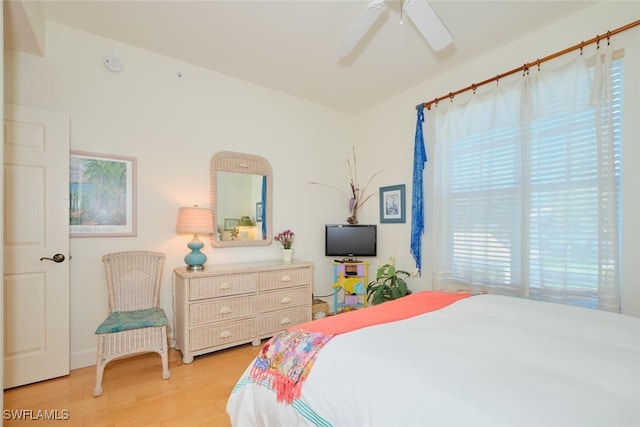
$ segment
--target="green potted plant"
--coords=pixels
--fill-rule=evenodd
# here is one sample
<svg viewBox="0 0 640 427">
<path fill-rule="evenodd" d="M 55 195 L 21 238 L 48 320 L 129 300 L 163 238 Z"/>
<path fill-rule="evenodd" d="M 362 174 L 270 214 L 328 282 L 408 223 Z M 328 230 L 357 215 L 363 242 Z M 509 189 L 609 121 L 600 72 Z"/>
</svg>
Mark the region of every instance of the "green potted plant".
<svg viewBox="0 0 640 427">
<path fill-rule="evenodd" d="M 395 266 L 395 257 L 390 257 L 388 263 L 379 266 L 377 270 L 376 279 L 370 282 L 367 288 L 367 299 L 371 305 L 376 305 L 388 301 L 397 299 L 412 293 L 408 287 L 405 279 L 413 275 L 405 270 L 397 270 Z"/>
</svg>

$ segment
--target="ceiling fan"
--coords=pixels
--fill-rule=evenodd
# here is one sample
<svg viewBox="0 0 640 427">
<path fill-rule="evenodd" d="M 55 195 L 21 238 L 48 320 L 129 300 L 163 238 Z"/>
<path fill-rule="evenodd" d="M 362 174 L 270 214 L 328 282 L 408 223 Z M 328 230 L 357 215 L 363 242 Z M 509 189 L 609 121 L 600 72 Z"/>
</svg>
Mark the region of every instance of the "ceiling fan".
<svg viewBox="0 0 640 427">
<path fill-rule="evenodd" d="M 402 10 L 410 19 L 421 34 L 435 51 L 441 50 L 447 46 L 453 41 L 453 37 L 426 0 L 406 0 L 402 2 Z M 384 0 L 373 0 L 361 14 L 339 44 L 335 52 L 337 56 L 343 58 L 348 57 L 356 46 L 382 13 L 385 9 Z"/>
</svg>

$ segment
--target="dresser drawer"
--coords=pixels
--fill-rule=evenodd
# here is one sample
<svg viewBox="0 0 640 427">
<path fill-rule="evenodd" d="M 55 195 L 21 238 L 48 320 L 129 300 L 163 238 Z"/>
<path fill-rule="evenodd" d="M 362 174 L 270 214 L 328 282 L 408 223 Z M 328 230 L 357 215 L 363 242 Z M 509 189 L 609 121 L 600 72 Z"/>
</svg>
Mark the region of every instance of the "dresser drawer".
<svg viewBox="0 0 640 427">
<path fill-rule="evenodd" d="M 301 268 L 299 269 L 288 269 L 259 273 L 258 286 L 260 291 L 279 289 L 302 285 L 307 285 L 311 284 L 311 269 L 307 268 Z"/>
<path fill-rule="evenodd" d="M 286 309 L 293 308 L 299 306 L 309 305 L 311 300 L 310 286 L 305 286 L 303 287 L 293 288 L 279 291 L 264 293 L 260 293 L 258 299 L 258 312 L 262 313 Z"/>
<path fill-rule="evenodd" d="M 189 322 L 190 326 L 196 326 L 208 323 L 230 320 L 244 317 L 253 316 L 257 313 L 256 306 L 257 298 L 253 295 L 241 297 L 217 299 L 210 301 L 194 303 L 190 305 Z"/>
<path fill-rule="evenodd" d="M 191 350 L 195 351 L 210 347 L 231 344 L 238 342 L 246 342 L 254 340 L 257 334 L 256 318 L 252 318 L 233 322 L 197 328 L 192 329 L 189 331 Z"/>
<path fill-rule="evenodd" d="M 255 292 L 257 288 L 257 274 L 240 274 L 236 275 L 210 277 L 194 278 L 190 280 L 190 300 L 197 300 L 215 297 L 228 296 L 241 294 Z"/>
<path fill-rule="evenodd" d="M 297 309 L 277 312 L 269 314 L 258 315 L 258 331 L 260 337 L 271 334 L 271 335 L 299 324 L 307 322 L 311 320 L 311 307 L 302 307 Z"/>
</svg>

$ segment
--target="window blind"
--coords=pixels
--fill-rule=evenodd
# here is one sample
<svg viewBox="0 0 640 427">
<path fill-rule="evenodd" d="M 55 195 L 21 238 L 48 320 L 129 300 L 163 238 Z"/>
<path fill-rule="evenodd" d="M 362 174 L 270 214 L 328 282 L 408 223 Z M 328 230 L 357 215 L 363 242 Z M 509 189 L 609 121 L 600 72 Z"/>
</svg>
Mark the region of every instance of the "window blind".
<svg viewBox="0 0 640 427">
<path fill-rule="evenodd" d="M 618 269 L 618 257 L 606 255 L 619 250 L 619 239 L 614 240 L 615 248 L 605 248 L 611 244 L 602 229 L 619 223 L 620 202 L 619 191 L 614 191 L 615 200 L 603 200 L 603 179 L 602 164 L 612 164 L 615 190 L 620 186 L 621 127 L 623 60 L 614 60 L 611 66 L 612 100 L 605 106 L 590 106 L 591 84 L 574 84 L 575 79 L 593 80 L 593 67 L 583 71 L 551 70 L 544 77 L 530 76 L 527 81 L 505 86 L 486 96 L 478 96 L 461 109 L 448 112 L 436 121 L 435 194 L 438 211 L 436 228 L 438 232 L 434 286 L 439 288 L 472 287 L 496 292 L 598 308 L 603 269 Z M 611 149 L 603 151 L 597 142 L 601 132 L 612 134 Z M 598 108 L 608 108 L 612 120 L 599 124 Z M 618 220 L 603 225 L 602 216 L 614 211 Z M 612 204 L 612 209 L 603 209 L 603 203 Z M 531 116 L 527 118 L 527 108 L 531 109 Z"/>
</svg>

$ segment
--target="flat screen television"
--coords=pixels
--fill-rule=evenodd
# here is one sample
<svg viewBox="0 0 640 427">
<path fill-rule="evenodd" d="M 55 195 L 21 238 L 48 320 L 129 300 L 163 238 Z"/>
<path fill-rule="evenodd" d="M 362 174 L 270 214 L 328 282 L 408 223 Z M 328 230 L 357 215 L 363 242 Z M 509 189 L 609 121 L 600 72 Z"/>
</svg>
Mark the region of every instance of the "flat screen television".
<svg viewBox="0 0 640 427">
<path fill-rule="evenodd" d="M 325 256 L 343 257 L 345 259 L 352 260 L 357 257 L 376 256 L 377 250 L 377 225 L 349 224 L 327 224 L 325 227 Z"/>
</svg>

